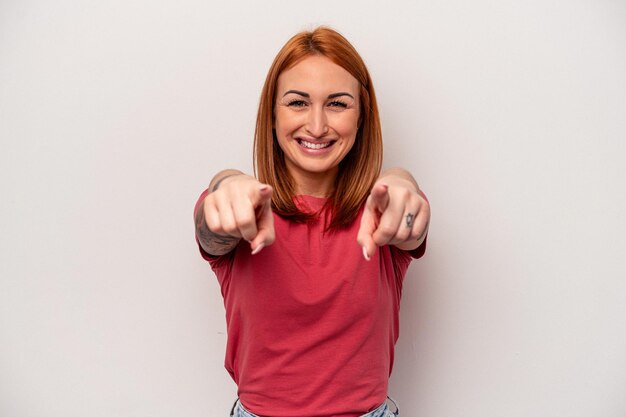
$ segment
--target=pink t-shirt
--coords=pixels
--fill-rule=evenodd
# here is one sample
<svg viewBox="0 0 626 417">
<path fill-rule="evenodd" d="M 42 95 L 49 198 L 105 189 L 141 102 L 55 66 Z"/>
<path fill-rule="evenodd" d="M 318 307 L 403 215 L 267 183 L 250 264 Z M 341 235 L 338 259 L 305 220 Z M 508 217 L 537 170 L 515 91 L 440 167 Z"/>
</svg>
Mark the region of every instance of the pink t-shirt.
<svg viewBox="0 0 626 417">
<path fill-rule="evenodd" d="M 392 246 L 381 247 L 369 262 L 364 260 L 357 236 L 362 211 L 350 227 L 337 232 L 324 233 L 324 216 L 310 223 L 294 223 L 274 214 L 276 241 L 253 257 L 248 243 L 242 240 L 235 250 L 224 256 L 212 256 L 200 249 L 203 257 L 208 260 L 219 281 L 225 305 L 228 335 L 225 366 L 238 387 L 238 394 L 244 407 L 258 416 L 285 417 L 339 417 L 357 417 L 374 409 L 386 399 L 388 382 L 394 359 L 394 347 L 399 331 L 399 311 L 403 277 L 412 258 L 419 258 L 424 254 L 426 241 L 415 251 L 407 252 Z M 322 208 L 326 200 L 302 195 L 300 202 L 315 211 Z"/>
</svg>

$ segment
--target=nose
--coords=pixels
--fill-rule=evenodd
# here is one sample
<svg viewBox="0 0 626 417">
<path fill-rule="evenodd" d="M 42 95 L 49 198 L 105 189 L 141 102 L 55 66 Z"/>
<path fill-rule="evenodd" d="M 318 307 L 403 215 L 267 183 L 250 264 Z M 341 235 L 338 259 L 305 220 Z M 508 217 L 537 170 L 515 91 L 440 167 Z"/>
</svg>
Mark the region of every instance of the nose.
<svg viewBox="0 0 626 417">
<path fill-rule="evenodd" d="M 307 123 L 305 127 L 308 133 L 315 137 L 320 137 L 325 135 L 329 131 L 327 116 L 325 112 L 323 107 L 313 106 L 310 110 L 307 119 Z"/>
</svg>

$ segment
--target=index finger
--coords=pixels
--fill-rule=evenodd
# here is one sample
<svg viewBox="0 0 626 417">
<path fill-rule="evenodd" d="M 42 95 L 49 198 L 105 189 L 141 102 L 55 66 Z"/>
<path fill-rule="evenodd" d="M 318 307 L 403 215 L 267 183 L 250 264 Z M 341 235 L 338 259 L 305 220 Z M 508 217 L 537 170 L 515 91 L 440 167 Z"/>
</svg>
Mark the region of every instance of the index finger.
<svg viewBox="0 0 626 417">
<path fill-rule="evenodd" d="M 239 198 L 237 202 L 232 205 L 233 210 L 238 228 L 241 235 L 246 241 L 253 241 L 259 232 L 259 214 L 267 204 L 270 204 L 272 189 L 267 185 L 263 184 L 252 193 L 252 197 L 247 197 Z"/>
<path fill-rule="evenodd" d="M 378 184 L 373 187 L 367 202 L 368 207 L 376 210 L 380 213 L 384 212 L 389 202 L 388 186 L 384 184 Z"/>
</svg>

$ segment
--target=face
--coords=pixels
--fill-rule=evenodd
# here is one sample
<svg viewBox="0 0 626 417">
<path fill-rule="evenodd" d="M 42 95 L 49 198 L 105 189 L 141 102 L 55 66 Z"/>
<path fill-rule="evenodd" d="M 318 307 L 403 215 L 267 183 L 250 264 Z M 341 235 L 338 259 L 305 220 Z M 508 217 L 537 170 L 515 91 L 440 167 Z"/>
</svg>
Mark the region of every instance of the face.
<svg viewBox="0 0 626 417">
<path fill-rule="evenodd" d="M 286 165 L 301 192 L 304 185 L 322 192 L 328 191 L 337 174 L 339 164 L 348 153 L 354 144 L 359 125 L 359 82 L 348 72 L 324 56 L 310 56 L 280 74 L 277 84 L 276 106 L 274 110 L 274 126 L 279 145 L 284 152 Z"/>
</svg>

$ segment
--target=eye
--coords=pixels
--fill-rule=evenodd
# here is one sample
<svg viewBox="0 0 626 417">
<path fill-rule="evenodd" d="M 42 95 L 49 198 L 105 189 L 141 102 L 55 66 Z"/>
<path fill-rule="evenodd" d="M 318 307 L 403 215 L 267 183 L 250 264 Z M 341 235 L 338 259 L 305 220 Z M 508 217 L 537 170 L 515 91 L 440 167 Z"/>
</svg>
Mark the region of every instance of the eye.
<svg viewBox="0 0 626 417">
<path fill-rule="evenodd" d="M 327 104 L 331 107 L 338 109 L 344 109 L 348 107 L 348 104 L 340 100 L 334 100 Z"/>
<path fill-rule="evenodd" d="M 292 100 L 291 100 L 286 104 L 290 107 L 301 108 L 306 106 L 307 104 L 304 100 L 298 99 L 294 99 Z"/>
</svg>

